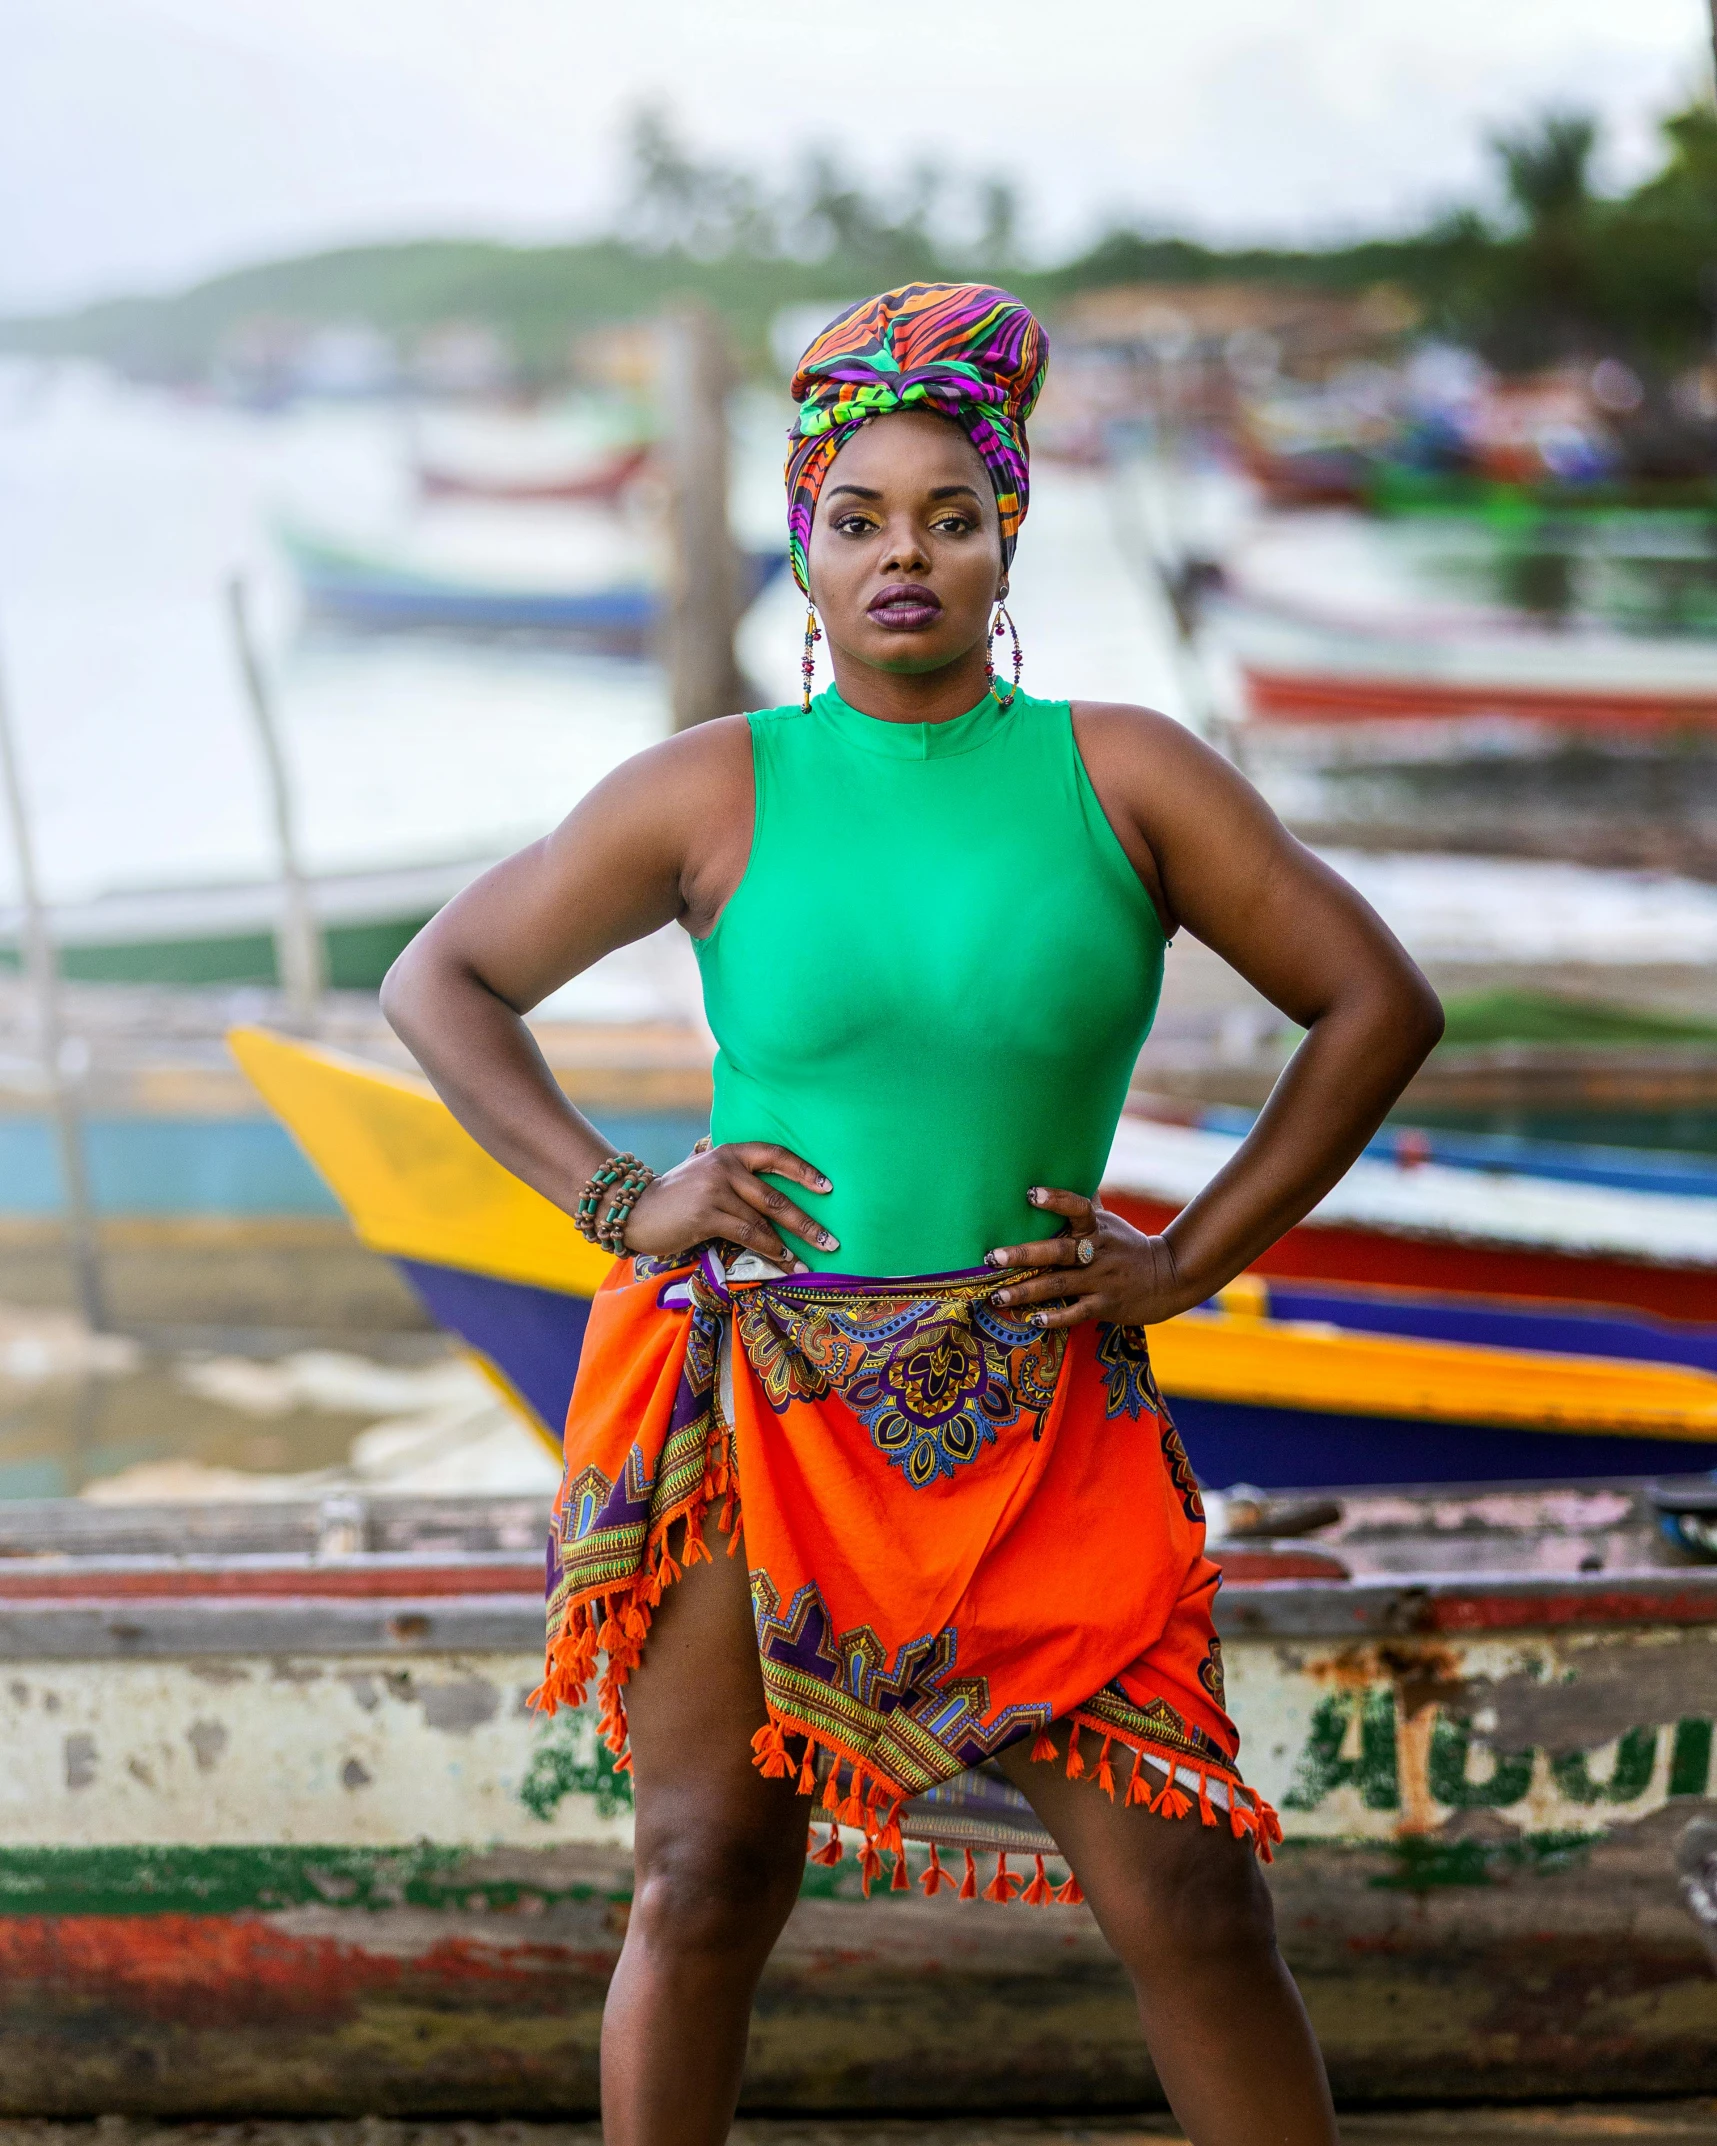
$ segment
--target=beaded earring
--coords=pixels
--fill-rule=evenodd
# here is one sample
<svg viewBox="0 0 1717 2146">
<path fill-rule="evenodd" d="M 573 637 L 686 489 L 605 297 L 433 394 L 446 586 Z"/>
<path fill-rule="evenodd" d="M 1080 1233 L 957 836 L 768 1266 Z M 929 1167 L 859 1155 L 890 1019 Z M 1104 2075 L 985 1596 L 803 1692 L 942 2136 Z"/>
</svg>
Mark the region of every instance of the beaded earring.
<svg viewBox="0 0 1717 2146">
<path fill-rule="evenodd" d="M 802 662 L 802 713 L 810 713 L 814 673 L 814 647 L 823 638 L 814 607 L 808 604 Z"/>
<path fill-rule="evenodd" d="M 986 674 L 988 687 L 1002 709 L 1008 708 L 1019 688 L 1022 666 L 1022 650 L 1017 628 L 1004 602 L 998 599 L 990 640 L 1000 640 L 1005 629 L 1012 638 L 1012 683 L 1005 698 L 996 690 L 996 670 L 992 651 L 986 646 Z"/>
</svg>

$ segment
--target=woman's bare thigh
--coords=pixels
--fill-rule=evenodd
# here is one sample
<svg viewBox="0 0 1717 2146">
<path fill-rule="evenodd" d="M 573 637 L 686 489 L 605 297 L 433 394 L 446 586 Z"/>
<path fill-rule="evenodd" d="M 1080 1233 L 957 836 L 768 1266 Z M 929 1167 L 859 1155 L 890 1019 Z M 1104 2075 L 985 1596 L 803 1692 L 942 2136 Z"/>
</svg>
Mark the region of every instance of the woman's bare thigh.
<svg viewBox="0 0 1717 2146">
<path fill-rule="evenodd" d="M 732 1555 L 712 1520 L 704 1536 L 712 1558 L 687 1567 L 661 1597 L 639 1665 L 624 1688 L 633 1764 L 639 1855 L 648 1858 L 662 1832 L 681 1835 L 719 1816 L 723 1829 L 781 1838 L 784 1847 L 803 1846 L 809 1818 L 808 1804 L 797 1796 L 792 1779 L 766 1779 L 753 1764 L 752 1737 L 768 1722 L 742 1537 Z"/>
</svg>

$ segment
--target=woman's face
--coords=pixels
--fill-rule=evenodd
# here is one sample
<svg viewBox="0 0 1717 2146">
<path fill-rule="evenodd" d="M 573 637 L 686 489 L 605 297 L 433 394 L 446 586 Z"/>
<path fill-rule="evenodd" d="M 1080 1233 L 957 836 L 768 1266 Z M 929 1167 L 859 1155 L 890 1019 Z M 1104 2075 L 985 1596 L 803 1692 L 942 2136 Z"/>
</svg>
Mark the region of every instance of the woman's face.
<svg viewBox="0 0 1717 2146">
<path fill-rule="evenodd" d="M 987 470 L 962 428 L 951 420 L 908 410 L 873 420 L 851 436 L 833 461 L 817 502 L 808 552 L 810 590 L 830 643 L 842 653 L 883 672 L 918 674 L 942 669 L 985 641 L 992 605 L 1004 586 L 998 512 Z"/>
</svg>

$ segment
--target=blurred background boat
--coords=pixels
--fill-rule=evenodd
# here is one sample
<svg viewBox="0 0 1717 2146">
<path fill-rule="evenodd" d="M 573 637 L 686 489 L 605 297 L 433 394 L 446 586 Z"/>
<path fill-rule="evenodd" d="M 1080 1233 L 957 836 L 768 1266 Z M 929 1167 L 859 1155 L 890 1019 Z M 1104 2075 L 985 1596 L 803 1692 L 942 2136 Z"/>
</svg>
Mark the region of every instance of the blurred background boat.
<svg viewBox="0 0 1717 2146">
<path fill-rule="evenodd" d="M 646 472 L 652 455 L 649 443 L 622 447 L 584 469 L 556 474 L 521 475 L 465 469 L 420 460 L 415 467 L 415 481 L 424 498 L 434 500 L 472 500 L 531 505 L 599 504 L 612 506 Z"/>
<path fill-rule="evenodd" d="M 513 580 L 465 578 L 349 547 L 299 528 L 283 528 L 279 538 L 291 563 L 309 615 L 344 627 L 379 632 L 429 630 L 476 635 L 517 634 L 565 639 L 611 655 L 642 658 L 651 654 L 662 632 L 666 604 L 660 586 L 647 581 L 621 581 L 594 587 L 534 586 Z M 747 608 L 786 564 L 785 546 L 745 554 L 741 607 Z"/>
<path fill-rule="evenodd" d="M 57 905 L 49 912 L 62 974 L 73 982 L 186 986 L 278 985 L 277 935 L 283 899 L 278 878 L 234 884 L 143 888 Z M 327 983 L 333 989 L 374 990 L 399 951 L 444 903 L 495 860 L 486 858 L 315 876 L 306 883 L 325 949 Z M 0 968 L 18 966 L 20 919 L 17 910 L 0 906 Z"/>
</svg>

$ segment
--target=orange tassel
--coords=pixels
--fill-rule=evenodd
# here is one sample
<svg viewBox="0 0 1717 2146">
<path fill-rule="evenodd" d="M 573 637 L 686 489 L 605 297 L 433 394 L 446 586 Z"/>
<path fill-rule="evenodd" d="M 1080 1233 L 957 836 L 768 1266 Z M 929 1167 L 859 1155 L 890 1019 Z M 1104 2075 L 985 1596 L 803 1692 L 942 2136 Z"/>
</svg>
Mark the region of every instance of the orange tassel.
<svg viewBox="0 0 1717 2146">
<path fill-rule="evenodd" d="M 678 1581 L 682 1576 L 681 1569 L 668 1550 L 664 1539 L 658 1564 L 656 1570 L 656 1583 L 659 1588 L 663 1588 Z"/>
<path fill-rule="evenodd" d="M 863 1896 L 868 1899 L 873 1881 L 882 1874 L 882 1859 L 873 1842 L 867 1839 L 860 1850 L 860 1871 Z"/>
<path fill-rule="evenodd" d="M 755 1764 L 766 1778 L 779 1778 L 789 1776 L 793 1771 L 793 1764 L 786 1749 L 784 1733 L 778 1723 L 771 1722 L 755 1734 L 752 1740 Z"/>
<path fill-rule="evenodd" d="M 927 1897 L 934 1897 L 944 1884 L 955 1890 L 957 1882 L 952 1874 L 941 1864 L 936 1844 L 931 1843 L 929 1862 L 919 1882 Z"/>
<path fill-rule="evenodd" d="M 699 1515 L 695 1529 L 692 1520 L 688 1519 L 686 1534 L 681 1554 L 684 1565 L 688 1569 L 698 1562 L 713 1561 L 712 1553 L 703 1538 L 703 1518 Z"/>
<path fill-rule="evenodd" d="M 1054 1762 L 1059 1755 L 1047 1728 L 1039 1731 L 1029 1753 L 1030 1760 L 1034 1762 Z"/>
<path fill-rule="evenodd" d="M 831 1823 L 827 1840 L 822 1848 L 812 1853 L 809 1859 L 816 1864 L 831 1867 L 839 1863 L 843 1858 L 844 1850 L 838 1826 Z"/>
<path fill-rule="evenodd" d="M 1126 1805 L 1142 1804 L 1147 1808 L 1153 1808 L 1153 1797 L 1148 1784 L 1143 1777 L 1143 1755 L 1135 1750 L 1134 1755 L 1134 1766 L 1124 1800 Z"/>
<path fill-rule="evenodd" d="M 1192 1800 L 1171 1780 L 1165 1786 L 1156 1806 L 1159 1815 L 1177 1819 L 1186 1816 L 1193 1808 Z"/>
<path fill-rule="evenodd" d="M 612 1654 L 620 1644 L 623 1634 L 611 1611 L 605 1608 L 605 1614 L 597 1636 L 597 1644 L 601 1651 Z"/>
<path fill-rule="evenodd" d="M 1070 1731 L 1066 1769 L 1066 1778 L 1073 1780 L 1084 1777 L 1086 1771 L 1079 1747 L 1080 1727 L 1075 1723 Z"/>
<path fill-rule="evenodd" d="M 813 1760 L 814 1745 L 807 1739 L 796 1792 L 802 1796 L 814 1795 L 816 1788 L 816 1772 Z"/>
<path fill-rule="evenodd" d="M 898 1856 L 904 1854 L 904 1845 L 899 1824 L 900 1799 L 896 1799 L 892 1804 L 878 1834 L 878 1844 L 881 1849 Z"/>
<path fill-rule="evenodd" d="M 826 1781 L 821 1799 L 822 1807 L 833 1814 L 838 1814 L 842 1800 L 838 1786 L 839 1767 L 840 1763 L 837 1756 Z"/>
<path fill-rule="evenodd" d="M 1077 1879 L 1070 1870 L 1067 1880 L 1054 1894 L 1056 1903 L 1072 1905 L 1082 1904 L 1085 1897 Z"/>
<path fill-rule="evenodd" d="M 1202 1768 L 1199 1773 L 1199 1793 L 1198 1798 L 1203 1825 L 1214 1827 L 1217 1823 L 1216 1815 L 1208 1794 L 1208 1775 Z"/>
<path fill-rule="evenodd" d="M 910 1889 L 910 1877 L 904 1852 L 895 1854 L 892 1880 L 890 1889 L 897 1892 Z"/>
<path fill-rule="evenodd" d="M 957 1897 L 962 1900 L 975 1899 L 978 1895 L 975 1860 L 971 1848 L 964 1850 L 965 1866 L 964 1877 L 958 1891 Z"/>
<path fill-rule="evenodd" d="M 1106 1736 L 1103 1740 L 1100 1750 L 1097 1771 L 1097 1783 L 1112 1803 L 1115 1799 L 1115 1782 L 1110 1756 L 1112 1739 Z"/>
<path fill-rule="evenodd" d="M 1039 1853 L 1035 1857 L 1035 1874 L 1020 1898 L 1027 1904 L 1038 1906 L 1050 1904 L 1055 1896 L 1046 1876 L 1043 1854 Z"/>
<path fill-rule="evenodd" d="M 1230 1783 L 1230 1818 L 1231 1830 L 1235 1838 L 1243 1838 L 1247 1833 L 1258 1834 L 1258 1819 L 1255 1811 L 1241 1802 L 1237 1786 Z"/>
<path fill-rule="evenodd" d="M 730 1558 L 737 1554 L 740 1544 L 741 1538 L 736 1525 L 729 1525 L 724 1520 L 724 1525 L 728 1525 L 728 1536 L 726 1551 L 726 1555 Z"/>
<path fill-rule="evenodd" d="M 841 1823 L 857 1827 L 865 1827 L 867 1818 L 867 1807 L 862 1795 L 862 1777 L 860 1769 L 855 1763 L 850 1779 L 849 1793 L 839 1812 Z"/>
<path fill-rule="evenodd" d="M 1006 1853 L 998 1852 L 995 1876 L 982 1895 L 985 1900 L 1005 1904 L 1011 1903 L 1024 1881 L 1016 1874 L 1009 1872 Z"/>
<path fill-rule="evenodd" d="M 617 1775 L 631 1773 L 633 1766 L 633 1759 L 631 1751 L 627 1750 L 616 1757 L 612 1770 Z"/>
</svg>

